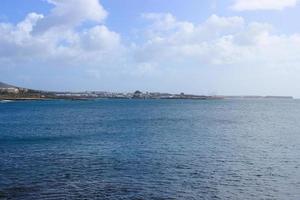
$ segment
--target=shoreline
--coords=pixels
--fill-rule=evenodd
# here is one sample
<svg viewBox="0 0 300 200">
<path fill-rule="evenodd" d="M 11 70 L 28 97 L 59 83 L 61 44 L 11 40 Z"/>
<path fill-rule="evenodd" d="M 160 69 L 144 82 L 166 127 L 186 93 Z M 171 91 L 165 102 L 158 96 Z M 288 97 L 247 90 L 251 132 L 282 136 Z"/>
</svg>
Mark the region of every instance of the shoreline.
<svg viewBox="0 0 300 200">
<path fill-rule="evenodd" d="M 214 97 L 200 98 L 117 98 L 113 97 L 105 98 L 75 98 L 77 97 L 71 98 L 61 98 L 63 97 L 55 98 L 10 98 L 6 98 L 0 97 L 0 102 L 19 101 L 53 101 L 57 100 L 74 101 L 85 101 L 104 100 L 151 100 L 191 100 L 204 101 L 209 100 L 207 101 L 218 100 L 297 100 L 294 98 L 220 98 Z"/>
</svg>

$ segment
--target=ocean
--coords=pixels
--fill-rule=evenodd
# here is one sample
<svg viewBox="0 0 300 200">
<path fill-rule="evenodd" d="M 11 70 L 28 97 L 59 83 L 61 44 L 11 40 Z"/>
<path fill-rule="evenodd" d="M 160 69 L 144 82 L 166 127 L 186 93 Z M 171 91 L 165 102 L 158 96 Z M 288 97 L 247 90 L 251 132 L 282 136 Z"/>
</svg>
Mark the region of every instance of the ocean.
<svg viewBox="0 0 300 200">
<path fill-rule="evenodd" d="M 10 102 L 0 103 L 0 199 L 42 199 L 121 199 L 126 200 L 151 199 L 155 200 L 170 199 L 190 200 L 213 199 L 241 199 L 245 200 L 260 199 L 300 200 L 300 100 L 256 100 L 116 100 L 70 101 L 63 100 Z"/>
</svg>

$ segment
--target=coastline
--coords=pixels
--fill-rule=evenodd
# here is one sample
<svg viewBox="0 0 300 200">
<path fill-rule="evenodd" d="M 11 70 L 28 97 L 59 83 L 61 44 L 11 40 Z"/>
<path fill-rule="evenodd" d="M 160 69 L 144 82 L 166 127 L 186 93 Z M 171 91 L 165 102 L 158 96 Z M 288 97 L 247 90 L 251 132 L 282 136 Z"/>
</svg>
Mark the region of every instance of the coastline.
<svg viewBox="0 0 300 200">
<path fill-rule="evenodd" d="M 162 92 L 142 92 L 138 90 L 134 92 L 118 92 L 96 91 L 67 92 L 48 91 L 42 90 L 37 90 L 19 87 L 14 86 L 0 82 L 0 100 L 24 101 L 47 100 L 84 100 L 107 99 L 148 99 L 185 100 L 212 100 L 235 99 L 291 99 L 295 99 L 291 96 L 253 96 L 249 95 L 241 96 L 217 95 L 206 95 L 186 94 L 182 92 L 178 94 Z"/>
</svg>

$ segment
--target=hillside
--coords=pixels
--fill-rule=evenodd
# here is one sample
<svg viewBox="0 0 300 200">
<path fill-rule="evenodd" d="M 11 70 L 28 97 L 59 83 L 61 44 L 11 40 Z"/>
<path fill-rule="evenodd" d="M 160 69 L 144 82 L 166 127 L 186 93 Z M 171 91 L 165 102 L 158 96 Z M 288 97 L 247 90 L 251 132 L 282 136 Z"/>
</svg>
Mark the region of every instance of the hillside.
<svg viewBox="0 0 300 200">
<path fill-rule="evenodd" d="M 0 83 L 0 88 L 6 89 L 7 88 L 16 88 L 18 87 L 14 86 L 1 82 Z"/>
<path fill-rule="evenodd" d="M 22 88 L 11 85 L 1 82 L 0 83 L 0 100 L 18 100 L 35 99 L 39 99 L 47 97 L 40 91 L 31 90 L 31 89 Z"/>
</svg>

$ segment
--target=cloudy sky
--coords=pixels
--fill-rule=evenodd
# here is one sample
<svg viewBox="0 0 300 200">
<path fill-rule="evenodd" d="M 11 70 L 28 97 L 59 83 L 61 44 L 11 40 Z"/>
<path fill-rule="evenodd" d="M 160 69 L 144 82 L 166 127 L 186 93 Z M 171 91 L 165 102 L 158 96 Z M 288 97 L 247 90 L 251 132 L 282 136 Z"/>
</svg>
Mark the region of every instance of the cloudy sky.
<svg viewBox="0 0 300 200">
<path fill-rule="evenodd" d="M 53 90 L 88 90 L 131 91 L 138 89 L 145 91 L 178 92 L 213 95 L 292 95 L 300 98 L 300 0 L 141 0 L 0 0 L 0 81 L 31 88 Z"/>
</svg>

